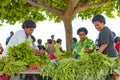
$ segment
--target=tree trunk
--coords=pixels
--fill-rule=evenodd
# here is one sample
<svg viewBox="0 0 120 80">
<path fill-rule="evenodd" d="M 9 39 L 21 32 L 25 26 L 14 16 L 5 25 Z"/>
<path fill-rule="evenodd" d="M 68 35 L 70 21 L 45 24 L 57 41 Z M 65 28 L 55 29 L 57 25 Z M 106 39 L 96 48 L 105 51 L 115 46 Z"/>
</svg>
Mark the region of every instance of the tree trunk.
<svg viewBox="0 0 120 80">
<path fill-rule="evenodd" d="M 66 39 L 66 49 L 67 51 L 71 51 L 72 49 L 72 20 L 70 19 L 65 20 L 67 19 L 63 20 L 65 29 Z"/>
</svg>

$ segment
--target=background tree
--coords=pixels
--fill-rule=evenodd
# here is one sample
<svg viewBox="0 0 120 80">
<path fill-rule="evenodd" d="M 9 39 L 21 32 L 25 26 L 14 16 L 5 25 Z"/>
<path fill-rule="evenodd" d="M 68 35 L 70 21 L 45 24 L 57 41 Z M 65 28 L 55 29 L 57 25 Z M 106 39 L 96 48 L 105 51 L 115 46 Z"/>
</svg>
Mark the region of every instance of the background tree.
<svg viewBox="0 0 120 80">
<path fill-rule="evenodd" d="M 50 20 L 55 20 L 53 21 L 58 22 L 63 21 L 65 29 L 66 35 L 66 45 L 67 51 L 71 51 L 72 37 L 72 20 L 76 18 L 76 17 L 80 17 L 82 19 L 86 19 L 90 18 L 94 15 L 103 13 L 104 14 L 111 18 L 115 17 L 115 13 L 118 16 L 120 16 L 120 0 L 0 0 L 0 18 L 1 22 L 7 22 L 5 23 L 13 24 L 17 22 L 21 22 L 26 19 L 31 19 L 37 22 L 38 21 L 42 21 L 47 19 Z"/>
</svg>

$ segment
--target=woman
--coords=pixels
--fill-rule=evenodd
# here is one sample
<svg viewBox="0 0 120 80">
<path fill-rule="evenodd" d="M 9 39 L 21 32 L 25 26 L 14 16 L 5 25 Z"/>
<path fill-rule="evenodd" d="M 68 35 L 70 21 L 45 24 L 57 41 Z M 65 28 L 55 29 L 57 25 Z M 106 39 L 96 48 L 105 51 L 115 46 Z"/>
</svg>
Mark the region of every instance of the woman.
<svg viewBox="0 0 120 80">
<path fill-rule="evenodd" d="M 80 54 L 83 52 L 87 53 L 91 53 L 94 49 L 94 45 L 93 40 L 92 40 L 88 38 L 87 37 L 88 32 L 86 28 L 82 27 L 83 28 L 79 28 L 77 31 L 78 36 L 79 34 L 80 39 L 77 43 L 74 49 L 73 48 L 73 53 L 72 53 L 74 58 L 80 59 Z"/>
<path fill-rule="evenodd" d="M 18 30 L 11 38 L 8 44 L 2 54 L 2 57 L 6 57 L 6 55 L 7 51 L 10 46 L 15 46 L 25 41 L 26 40 L 32 40 L 31 36 L 33 32 L 36 27 L 36 25 L 34 21 L 30 20 L 25 20 L 22 25 L 23 30 L 22 28 L 22 30 Z M 41 51 L 33 49 L 35 53 L 39 53 Z M 33 48 L 32 43 L 30 46 Z"/>
<path fill-rule="evenodd" d="M 55 51 L 54 46 L 52 44 L 52 40 L 50 39 L 48 39 L 47 42 L 48 43 L 46 49 L 47 54 L 49 55 L 54 53 Z"/>
<path fill-rule="evenodd" d="M 59 37 L 59 39 L 57 39 L 57 43 L 54 45 L 55 51 L 56 52 L 64 53 L 65 52 L 62 48 L 61 43 L 62 45 L 62 41 Z"/>
<path fill-rule="evenodd" d="M 101 15 L 97 15 L 93 17 L 92 22 L 97 30 L 99 31 L 99 36 L 97 40 L 97 44 L 95 44 L 99 47 L 98 48 L 97 52 L 99 52 L 109 56 L 110 57 L 117 57 L 117 55 L 118 57 L 117 52 L 114 46 L 114 39 L 113 34 L 109 28 L 105 26 L 106 20 L 105 22 L 105 18 Z"/>
<path fill-rule="evenodd" d="M 97 50 L 97 52 L 99 52 L 109 56 L 110 57 L 117 57 L 118 55 L 116 50 L 114 46 L 114 37 L 112 31 L 107 27 L 105 25 L 106 22 L 104 17 L 101 15 L 95 15 L 92 20 L 92 22 L 97 30 L 99 31 L 99 36 L 96 42 Z M 110 80 L 110 76 L 108 75 L 106 79 L 106 80 Z"/>
</svg>

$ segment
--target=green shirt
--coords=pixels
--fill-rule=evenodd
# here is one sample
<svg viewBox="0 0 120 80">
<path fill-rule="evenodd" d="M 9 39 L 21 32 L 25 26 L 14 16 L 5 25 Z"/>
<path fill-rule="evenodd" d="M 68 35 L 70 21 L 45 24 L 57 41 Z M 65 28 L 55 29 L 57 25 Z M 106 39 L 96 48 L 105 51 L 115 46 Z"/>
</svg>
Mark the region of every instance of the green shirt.
<svg viewBox="0 0 120 80">
<path fill-rule="evenodd" d="M 61 44 L 57 43 L 54 45 L 55 51 L 56 52 L 61 52 L 60 49 L 62 47 Z"/>
<path fill-rule="evenodd" d="M 92 50 L 96 49 L 95 48 L 95 46 L 93 40 L 86 38 L 84 42 L 81 43 L 81 41 L 78 41 L 76 44 L 75 48 L 73 50 L 72 54 L 77 56 L 78 60 L 80 57 L 80 53 L 82 53 L 84 49 L 84 48 L 88 48 Z"/>
</svg>

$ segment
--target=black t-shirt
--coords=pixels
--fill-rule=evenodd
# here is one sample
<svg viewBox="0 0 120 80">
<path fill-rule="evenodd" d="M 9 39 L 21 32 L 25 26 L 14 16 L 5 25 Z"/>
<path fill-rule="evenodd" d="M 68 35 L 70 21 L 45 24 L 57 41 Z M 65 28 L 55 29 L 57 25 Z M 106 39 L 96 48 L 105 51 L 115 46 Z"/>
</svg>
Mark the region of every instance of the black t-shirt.
<svg viewBox="0 0 120 80">
<path fill-rule="evenodd" d="M 46 50 L 46 48 L 42 45 L 37 47 L 39 48 L 40 51 L 41 49 Z"/>
<path fill-rule="evenodd" d="M 103 29 L 99 34 L 99 36 L 97 40 L 98 40 L 97 43 L 99 44 L 97 44 L 99 48 L 102 44 L 108 44 L 108 45 L 104 51 L 103 50 L 103 54 L 105 54 L 109 56 L 110 57 L 117 57 L 118 55 L 116 50 L 114 46 L 114 40 L 113 35 L 111 31 L 108 27 L 104 27 Z"/>
</svg>

